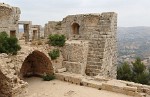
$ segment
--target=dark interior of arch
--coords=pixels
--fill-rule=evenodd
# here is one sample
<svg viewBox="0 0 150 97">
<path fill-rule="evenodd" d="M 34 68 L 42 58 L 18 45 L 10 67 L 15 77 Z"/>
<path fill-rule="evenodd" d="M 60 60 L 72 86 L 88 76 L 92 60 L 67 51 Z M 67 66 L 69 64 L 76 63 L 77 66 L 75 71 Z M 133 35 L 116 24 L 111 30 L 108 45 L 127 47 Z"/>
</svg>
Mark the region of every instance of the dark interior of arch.
<svg viewBox="0 0 150 97">
<path fill-rule="evenodd" d="M 33 51 L 32 53 L 28 55 L 26 59 L 25 59 L 23 63 L 20 71 L 21 77 L 25 77 L 38 76 L 42 76 L 44 73 L 49 74 L 53 74 L 53 70 L 54 72 L 52 65 L 52 64 L 48 57 L 43 53 L 39 51 Z"/>
<path fill-rule="evenodd" d="M 79 34 L 79 29 L 80 27 L 78 23 L 74 23 L 73 22 L 72 27 L 73 34 Z"/>
</svg>

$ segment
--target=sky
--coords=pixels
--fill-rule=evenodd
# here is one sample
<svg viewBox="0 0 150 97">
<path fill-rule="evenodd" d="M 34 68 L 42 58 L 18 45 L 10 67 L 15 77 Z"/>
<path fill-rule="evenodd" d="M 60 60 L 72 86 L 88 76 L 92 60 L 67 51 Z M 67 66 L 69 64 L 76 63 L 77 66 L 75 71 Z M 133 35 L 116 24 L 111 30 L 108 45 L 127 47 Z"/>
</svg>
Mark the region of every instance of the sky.
<svg viewBox="0 0 150 97">
<path fill-rule="evenodd" d="M 15 6 L 20 8 L 21 9 L 21 13 L 20 20 L 25 21 L 32 21 L 33 24 L 38 24 L 42 25 L 42 26 L 49 21 L 60 21 L 68 15 L 75 14 L 93 13 L 112 12 L 116 12 L 118 15 L 118 26 L 124 27 L 143 26 L 150 26 L 150 0 L 0 0 L 1 4 L 3 2 L 12 6 Z"/>
</svg>

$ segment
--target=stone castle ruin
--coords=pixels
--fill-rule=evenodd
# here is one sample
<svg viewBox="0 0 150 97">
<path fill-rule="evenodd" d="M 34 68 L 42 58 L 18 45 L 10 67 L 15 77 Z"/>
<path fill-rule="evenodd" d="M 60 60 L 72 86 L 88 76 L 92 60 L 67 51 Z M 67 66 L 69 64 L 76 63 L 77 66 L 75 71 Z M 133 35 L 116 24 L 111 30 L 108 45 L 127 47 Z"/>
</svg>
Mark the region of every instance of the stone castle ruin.
<svg viewBox="0 0 150 97">
<path fill-rule="evenodd" d="M 5 54 L 4 53 L 0 54 L 0 97 L 26 97 L 27 92 L 28 88 L 28 83 L 23 80 L 27 76 L 43 76 L 44 73 L 49 74 L 55 74 L 56 78 L 60 80 L 65 81 L 79 85 L 86 86 L 94 88 L 101 90 L 101 89 L 133 96 L 139 97 L 143 97 L 141 93 L 145 93 L 150 94 L 150 87 L 133 83 L 122 81 L 115 80 L 116 76 L 117 53 L 116 46 L 117 14 L 113 12 L 107 12 L 99 14 L 88 14 L 70 15 L 66 17 L 61 21 L 58 22 L 54 21 L 50 21 L 45 25 L 44 30 L 45 41 L 50 34 L 62 34 L 66 36 L 66 41 L 65 46 L 59 49 L 61 50 L 60 57 L 54 61 L 49 57 L 48 52 L 56 48 L 45 43 L 38 45 L 32 45 L 32 41 L 39 40 L 41 39 L 42 29 L 41 25 L 32 25 L 32 21 L 20 21 L 20 16 L 21 12 L 18 7 L 13 7 L 4 3 L 0 3 L 0 32 L 5 31 L 7 32 L 9 36 L 14 36 L 19 39 L 20 47 L 21 45 L 21 49 L 16 55 L 12 56 Z M 19 36 L 19 25 L 23 25 L 24 31 L 23 40 Z"/>
<path fill-rule="evenodd" d="M 18 28 L 18 23 L 20 16 L 21 11 L 20 10 L 18 7 L 12 7 L 6 4 L 0 3 L 0 32 L 5 31 L 9 34 L 7 35 L 13 36 L 17 35 L 19 29 Z"/>
<path fill-rule="evenodd" d="M 6 31 L 9 36 L 15 36 L 19 38 L 18 33 L 19 35 L 19 25 L 23 25 L 24 29 L 24 33 L 25 41 L 34 40 L 34 38 L 37 39 L 39 39 L 40 35 L 40 31 L 41 27 L 40 25 L 32 25 L 32 22 L 30 21 L 19 21 L 21 12 L 19 8 L 17 7 L 13 7 L 9 5 L 2 3 L 0 3 L 0 32 L 5 31 Z"/>
<path fill-rule="evenodd" d="M 74 15 L 70 15 L 65 18 L 61 21 L 57 22 L 49 21 L 45 26 L 45 36 L 47 36 L 50 34 L 64 34 L 67 38 L 68 39 L 64 48 L 63 53 L 64 58 L 63 65 L 67 70 L 71 72 L 76 73 L 84 74 L 92 76 L 98 75 L 106 76 L 114 78 L 116 77 L 116 62 L 117 58 L 116 53 L 116 40 L 117 20 L 117 14 L 112 12 L 108 12 L 110 13 L 94 14 L 88 14 Z"/>
</svg>

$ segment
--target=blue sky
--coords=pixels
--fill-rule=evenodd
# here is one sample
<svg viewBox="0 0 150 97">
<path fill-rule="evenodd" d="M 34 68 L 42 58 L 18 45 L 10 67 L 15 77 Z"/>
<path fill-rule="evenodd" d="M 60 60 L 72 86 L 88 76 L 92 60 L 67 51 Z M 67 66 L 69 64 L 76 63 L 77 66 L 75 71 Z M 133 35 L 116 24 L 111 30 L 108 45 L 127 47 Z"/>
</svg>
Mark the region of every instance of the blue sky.
<svg viewBox="0 0 150 97">
<path fill-rule="evenodd" d="M 63 19 L 66 16 L 70 14 L 75 14 L 92 13 L 111 12 L 113 11 L 114 12 L 118 13 L 118 26 L 126 27 L 135 26 L 150 26 L 150 0 L 0 0 L 0 2 L 3 2 L 8 4 L 14 6 L 20 7 L 21 11 L 21 20 L 26 20 L 33 21 L 33 24 L 39 24 L 43 25 L 49 21 L 59 21 Z"/>
</svg>

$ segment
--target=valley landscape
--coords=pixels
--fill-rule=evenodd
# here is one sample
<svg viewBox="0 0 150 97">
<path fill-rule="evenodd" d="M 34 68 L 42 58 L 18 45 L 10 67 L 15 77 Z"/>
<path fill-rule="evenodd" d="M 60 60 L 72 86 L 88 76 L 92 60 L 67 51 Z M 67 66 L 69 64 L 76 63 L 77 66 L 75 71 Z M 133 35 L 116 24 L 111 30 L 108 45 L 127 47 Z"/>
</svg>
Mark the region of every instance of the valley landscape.
<svg viewBox="0 0 150 97">
<path fill-rule="evenodd" d="M 140 27 L 118 27 L 117 35 L 118 41 L 118 61 L 121 62 L 127 61 L 129 62 L 133 61 L 136 57 L 140 57 L 145 63 L 149 65 L 150 64 L 149 60 L 150 54 L 150 27 L 138 26 Z"/>
</svg>

